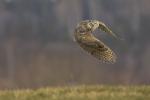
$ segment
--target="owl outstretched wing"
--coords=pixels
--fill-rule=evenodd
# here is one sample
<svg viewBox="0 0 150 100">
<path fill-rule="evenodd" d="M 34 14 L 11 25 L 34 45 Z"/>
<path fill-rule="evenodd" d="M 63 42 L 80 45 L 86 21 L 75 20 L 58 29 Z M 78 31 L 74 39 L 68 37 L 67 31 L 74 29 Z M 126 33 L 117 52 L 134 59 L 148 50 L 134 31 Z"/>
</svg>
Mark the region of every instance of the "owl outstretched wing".
<svg viewBox="0 0 150 100">
<path fill-rule="evenodd" d="M 116 62 L 116 58 L 117 58 L 116 54 L 108 47 L 103 43 L 100 41 L 94 40 L 96 41 L 86 41 L 78 42 L 79 44 L 82 48 L 93 56 L 100 60 L 101 61 L 107 63 L 112 63 Z"/>
</svg>

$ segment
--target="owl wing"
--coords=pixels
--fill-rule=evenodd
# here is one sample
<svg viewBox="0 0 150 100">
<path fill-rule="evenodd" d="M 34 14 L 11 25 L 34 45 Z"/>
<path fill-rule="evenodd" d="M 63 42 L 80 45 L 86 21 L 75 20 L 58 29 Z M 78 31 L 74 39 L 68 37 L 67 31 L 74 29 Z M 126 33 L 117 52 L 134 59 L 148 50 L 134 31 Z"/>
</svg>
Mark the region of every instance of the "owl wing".
<svg viewBox="0 0 150 100">
<path fill-rule="evenodd" d="M 95 57 L 103 62 L 108 63 L 114 63 L 116 60 L 116 55 L 111 49 L 101 42 L 96 40 L 97 41 L 82 41 L 82 43 L 80 43 L 80 46 L 86 51 Z"/>
<path fill-rule="evenodd" d="M 101 43 L 99 42 L 101 41 L 82 41 L 82 45 L 85 46 L 83 47 L 88 49 L 88 47 L 91 51 L 91 52 L 97 50 L 102 51 L 106 51 L 107 49 L 105 45 Z M 93 49 L 94 50 L 92 50 L 92 49 Z"/>
<path fill-rule="evenodd" d="M 103 23 L 101 21 L 98 28 L 102 31 L 107 33 L 115 38 L 120 40 L 124 40 L 124 39 L 120 37 L 113 32 L 112 31 L 109 27 L 108 27 Z"/>
</svg>

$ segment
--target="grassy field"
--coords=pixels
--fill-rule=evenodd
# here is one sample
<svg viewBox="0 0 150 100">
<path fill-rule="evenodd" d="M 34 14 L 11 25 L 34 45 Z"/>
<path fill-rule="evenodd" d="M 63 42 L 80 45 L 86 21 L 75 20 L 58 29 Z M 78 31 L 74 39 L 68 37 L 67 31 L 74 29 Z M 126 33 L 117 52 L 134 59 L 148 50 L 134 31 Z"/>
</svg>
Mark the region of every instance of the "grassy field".
<svg viewBox="0 0 150 100">
<path fill-rule="evenodd" d="M 33 90 L 28 89 L 24 90 L 10 90 L 0 91 L 0 100 L 150 100 L 150 86 L 77 86 L 75 87 L 55 87 L 44 88 Z"/>
</svg>

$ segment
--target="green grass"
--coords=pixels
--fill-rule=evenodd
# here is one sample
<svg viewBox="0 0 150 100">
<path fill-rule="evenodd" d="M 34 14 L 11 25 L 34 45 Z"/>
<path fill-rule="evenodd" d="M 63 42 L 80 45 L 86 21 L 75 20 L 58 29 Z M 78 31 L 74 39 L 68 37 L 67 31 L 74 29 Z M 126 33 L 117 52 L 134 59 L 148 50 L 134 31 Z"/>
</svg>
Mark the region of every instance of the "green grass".
<svg viewBox="0 0 150 100">
<path fill-rule="evenodd" d="M 33 90 L 28 89 L 24 90 L 10 90 L 0 91 L 0 100 L 150 100 L 150 86 L 77 86 L 75 87 L 55 87 L 44 88 Z"/>
</svg>

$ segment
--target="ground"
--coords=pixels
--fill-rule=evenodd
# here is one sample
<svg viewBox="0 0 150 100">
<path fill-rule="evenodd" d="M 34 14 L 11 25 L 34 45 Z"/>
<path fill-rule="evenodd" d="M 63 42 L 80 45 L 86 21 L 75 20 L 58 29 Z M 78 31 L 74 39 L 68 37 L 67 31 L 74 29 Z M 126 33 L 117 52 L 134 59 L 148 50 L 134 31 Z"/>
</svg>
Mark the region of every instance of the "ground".
<svg viewBox="0 0 150 100">
<path fill-rule="evenodd" d="M 63 87 L 49 87 L 37 89 L 31 90 L 33 89 L 25 89 L 19 90 L 21 89 L 15 90 L 1 90 L 0 93 L 0 100 L 150 100 L 150 86 L 109 86 L 95 85 L 93 86 L 81 86 Z"/>
</svg>

